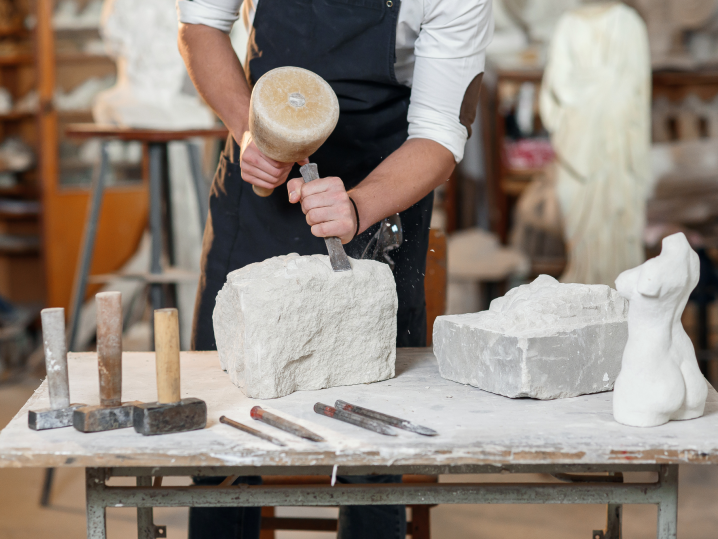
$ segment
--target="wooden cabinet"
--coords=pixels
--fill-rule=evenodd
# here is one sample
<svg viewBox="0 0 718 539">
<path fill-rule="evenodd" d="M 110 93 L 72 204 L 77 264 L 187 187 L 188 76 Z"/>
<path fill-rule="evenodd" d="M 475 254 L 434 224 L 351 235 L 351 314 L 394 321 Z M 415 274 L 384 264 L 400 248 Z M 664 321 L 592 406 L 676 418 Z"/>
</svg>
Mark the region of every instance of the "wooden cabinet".
<svg viewBox="0 0 718 539">
<path fill-rule="evenodd" d="M 3 16 L 0 20 L 0 87 L 9 93 L 13 107 L 0 112 L 0 148 L 14 140 L 30 148 L 36 159 L 29 169 L 17 172 L 0 156 L 0 173 L 5 173 L 4 181 L 0 182 L 0 295 L 14 302 L 40 302 L 44 300 L 45 292 L 40 244 L 40 222 L 38 178 L 36 162 L 40 149 L 37 121 L 37 110 L 33 108 L 19 108 L 18 104 L 36 89 L 37 81 L 34 48 L 34 33 L 26 27 L 28 15 L 32 15 L 32 6 L 28 0 L 6 0 L 2 6 Z"/>
</svg>

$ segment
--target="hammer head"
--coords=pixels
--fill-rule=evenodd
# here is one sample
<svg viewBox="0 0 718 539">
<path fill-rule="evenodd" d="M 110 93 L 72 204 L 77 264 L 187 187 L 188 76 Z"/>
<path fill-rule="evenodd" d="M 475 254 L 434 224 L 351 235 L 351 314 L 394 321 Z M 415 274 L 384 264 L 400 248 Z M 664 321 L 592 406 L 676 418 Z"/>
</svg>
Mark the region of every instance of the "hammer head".
<svg viewBox="0 0 718 539">
<path fill-rule="evenodd" d="M 83 404 L 71 404 L 70 406 L 58 409 L 47 408 L 38 410 L 30 410 L 28 414 L 28 425 L 31 430 L 43 430 L 73 426 L 73 413 L 75 409 L 86 406 Z"/>
<path fill-rule="evenodd" d="M 141 403 L 139 401 L 131 401 L 115 406 L 105 406 L 101 405 L 81 407 L 73 411 L 73 424 L 76 429 L 84 433 L 99 432 L 123 428 L 128 428 L 132 426 L 132 411 L 134 406 Z"/>
<path fill-rule="evenodd" d="M 156 435 L 182 432 L 200 429 L 206 427 L 207 413 L 206 403 L 200 399 L 192 398 L 186 398 L 174 403 L 146 403 L 135 406 L 133 414 L 133 423 L 136 431 L 144 435 Z"/>
</svg>

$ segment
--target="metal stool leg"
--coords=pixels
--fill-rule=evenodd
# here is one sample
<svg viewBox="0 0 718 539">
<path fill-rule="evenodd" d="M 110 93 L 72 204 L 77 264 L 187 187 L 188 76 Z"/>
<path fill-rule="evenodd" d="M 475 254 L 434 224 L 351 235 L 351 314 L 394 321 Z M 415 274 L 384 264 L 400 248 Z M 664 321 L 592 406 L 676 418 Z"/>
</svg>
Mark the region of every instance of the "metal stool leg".
<svg viewBox="0 0 718 539">
<path fill-rule="evenodd" d="M 162 181 L 164 153 L 162 144 L 153 143 L 149 145 L 149 175 L 150 214 L 149 218 L 151 239 L 151 256 L 150 273 L 155 274 L 162 273 L 161 259 L 163 239 L 162 234 Z M 164 307 L 164 296 L 161 284 L 152 283 L 150 287 L 150 298 L 153 310 Z M 153 337 L 151 342 L 155 342 Z"/>
<path fill-rule="evenodd" d="M 203 233 L 208 214 L 208 207 L 209 191 L 202 170 L 199 149 L 196 144 L 188 141 L 186 144 L 189 157 L 195 191 L 199 208 L 200 226 L 200 231 Z"/>
<path fill-rule="evenodd" d="M 82 243 L 82 248 L 79 262 L 76 270 L 73 288 L 73 296 L 68 341 L 68 350 L 75 351 L 78 326 L 80 314 L 86 290 L 89 271 L 93 256 L 100 211 L 104 193 L 108 163 L 106 143 L 102 142 L 100 149 L 100 163 L 97 173 L 93 179 L 92 191 Z"/>
<path fill-rule="evenodd" d="M 52 486 L 54 478 L 55 468 L 48 468 L 45 470 L 45 474 L 40 502 L 41 507 L 48 507 L 50 502 L 50 498 Z"/>
</svg>

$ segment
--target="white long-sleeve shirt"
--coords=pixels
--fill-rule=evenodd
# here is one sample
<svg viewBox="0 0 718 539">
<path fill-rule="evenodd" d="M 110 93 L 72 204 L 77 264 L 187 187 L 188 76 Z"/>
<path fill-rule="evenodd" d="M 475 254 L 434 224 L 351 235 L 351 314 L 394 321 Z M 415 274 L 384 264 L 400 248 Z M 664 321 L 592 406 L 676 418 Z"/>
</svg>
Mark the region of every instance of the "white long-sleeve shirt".
<svg viewBox="0 0 718 539">
<path fill-rule="evenodd" d="M 486 49 L 493 35 L 492 0 L 402 0 L 397 22 L 395 71 L 398 82 L 412 88 L 408 113 L 409 138 L 423 138 L 435 141 L 451 151 L 457 163 L 461 161 L 475 110 L 461 124 L 460 113 L 465 97 L 471 99 L 467 92 L 470 83 L 484 70 Z M 208 25 L 228 33 L 239 17 L 242 0 L 176 0 L 180 23 Z M 251 27 L 259 0 L 244 0 L 242 17 L 247 29 Z"/>
</svg>

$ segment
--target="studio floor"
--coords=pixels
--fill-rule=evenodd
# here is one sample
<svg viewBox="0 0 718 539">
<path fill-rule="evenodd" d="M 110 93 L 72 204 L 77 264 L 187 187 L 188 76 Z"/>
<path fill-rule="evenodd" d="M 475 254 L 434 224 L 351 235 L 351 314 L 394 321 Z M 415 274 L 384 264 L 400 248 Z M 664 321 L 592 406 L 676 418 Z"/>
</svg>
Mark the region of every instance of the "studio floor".
<svg viewBox="0 0 718 539">
<path fill-rule="evenodd" d="M 432 509 L 432 537 L 439 539 L 515 539 L 521 537 L 536 539 L 590 539 L 592 529 L 602 529 L 605 524 L 605 506 L 511 505 L 476 506 L 466 505 L 444 505 Z M 0 468 L 0 539 L 79 539 L 85 536 L 84 485 L 83 469 L 58 469 L 50 507 L 42 509 L 38 503 L 44 473 L 43 469 L 14 469 Z M 680 472 L 679 537 L 690 539 L 714 539 L 718 528 L 718 467 L 682 466 Z M 646 539 L 655 537 L 656 508 L 649 506 L 625 506 L 624 511 L 624 536 L 628 539 Z M 39 379 L 28 379 L 18 384 L 0 387 L 0 425 L 4 426 L 25 402 L 39 384 Z M 108 510 L 108 539 L 122 539 L 136 537 L 136 510 L 132 508 L 113 508 Z M 167 525 L 169 539 L 184 539 L 187 535 L 187 508 L 182 508 L 155 509 L 155 523 Z M 277 516 L 336 516 L 336 509 L 279 508 Z M 276 539 L 329 539 L 336 534 L 311 532 L 279 532 Z M 493 475 L 489 476 L 442 476 L 441 481 L 507 481 L 507 476 Z M 546 477 L 534 475 L 521 476 L 522 481 L 545 481 Z"/>
</svg>

